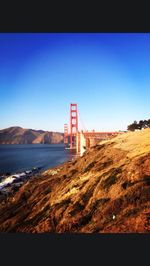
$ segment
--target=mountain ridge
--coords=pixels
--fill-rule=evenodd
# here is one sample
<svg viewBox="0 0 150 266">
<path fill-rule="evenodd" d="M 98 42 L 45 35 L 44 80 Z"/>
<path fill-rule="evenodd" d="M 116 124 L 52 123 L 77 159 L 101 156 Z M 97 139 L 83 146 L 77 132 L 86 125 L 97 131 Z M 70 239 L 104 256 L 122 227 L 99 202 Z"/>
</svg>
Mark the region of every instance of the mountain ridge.
<svg viewBox="0 0 150 266">
<path fill-rule="evenodd" d="M 50 131 L 38 130 L 28 128 L 24 128 L 17 126 L 13 126 L 8 128 L 2 129 L 0 131 L 0 144 L 36 144 L 40 143 L 47 144 L 51 144 L 62 143 L 63 141 L 63 133 Z"/>
</svg>

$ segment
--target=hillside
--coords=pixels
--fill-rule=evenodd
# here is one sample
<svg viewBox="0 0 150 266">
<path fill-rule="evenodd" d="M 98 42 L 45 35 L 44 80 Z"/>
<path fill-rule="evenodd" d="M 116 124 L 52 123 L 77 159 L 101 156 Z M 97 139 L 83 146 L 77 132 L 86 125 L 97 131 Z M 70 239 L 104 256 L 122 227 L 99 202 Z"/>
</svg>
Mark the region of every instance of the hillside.
<svg viewBox="0 0 150 266">
<path fill-rule="evenodd" d="M 32 178 L 25 183 L 15 194 L 11 196 L 5 201 L 1 202 L 0 211 L 0 232 L 60 232 L 104 233 L 125 232 L 150 232 L 150 129 L 146 129 L 141 131 L 125 133 L 110 140 L 104 141 L 87 151 L 82 157 L 54 168 L 48 170 L 42 174 Z"/>
<path fill-rule="evenodd" d="M 19 127 L 11 127 L 1 130 L 0 131 L 0 144 L 25 144 L 44 143 L 48 143 L 46 144 L 53 143 L 59 143 L 63 142 L 63 133 L 45 131 L 41 130 L 26 129 Z"/>
</svg>

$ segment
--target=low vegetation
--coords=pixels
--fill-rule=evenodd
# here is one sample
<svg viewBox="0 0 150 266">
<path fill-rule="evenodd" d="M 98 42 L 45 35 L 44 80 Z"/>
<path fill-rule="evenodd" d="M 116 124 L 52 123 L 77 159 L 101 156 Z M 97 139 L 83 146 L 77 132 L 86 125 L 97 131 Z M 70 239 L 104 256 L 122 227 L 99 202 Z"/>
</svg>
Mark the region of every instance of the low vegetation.
<svg viewBox="0 0 150 266">
<path fill-rule="evenodd" d="M 141 129 L 150 128 L 150 119 L 146 120 L 141 120 L 138 122 L 135 120 L 132 124 L 128 125 L 127 129 L 130 131 L 141 130 Z"/>
</svg>

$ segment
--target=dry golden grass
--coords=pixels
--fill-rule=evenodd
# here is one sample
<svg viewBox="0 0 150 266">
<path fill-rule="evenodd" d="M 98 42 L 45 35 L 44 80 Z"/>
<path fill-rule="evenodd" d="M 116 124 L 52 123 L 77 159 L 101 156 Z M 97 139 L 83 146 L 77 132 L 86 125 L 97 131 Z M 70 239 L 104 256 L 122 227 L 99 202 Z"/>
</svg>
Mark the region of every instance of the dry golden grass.
<svg viewBox="0 0 150 266">
<path fill-rule="evenodd" d="M 127 154 L 129 157 L 133 157 L 146 154 L 149 152 L 150 152 L 150 128 L 148 128 L 143 130 L 132 132 L 128 132 L 118 136 L 110 140 L 104 141 L 99 144 L 101 144 L 105 143 L 109 144 L 110 143 L 114 143 L 113 147 L 116 148 L 127 151 L 129 153 Z"/>
</svg>

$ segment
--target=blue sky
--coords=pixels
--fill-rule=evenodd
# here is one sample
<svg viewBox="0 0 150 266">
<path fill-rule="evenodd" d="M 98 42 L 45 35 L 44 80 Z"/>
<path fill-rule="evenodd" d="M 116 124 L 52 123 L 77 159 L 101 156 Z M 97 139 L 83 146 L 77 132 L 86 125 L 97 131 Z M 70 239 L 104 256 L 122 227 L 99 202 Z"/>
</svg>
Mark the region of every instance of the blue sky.
<svg viewBox="0 0 150 266">
<path fill-rule="evenodd" d="M 135 34 L 115 33 L 109 34 L 103 33 L 86 33 L 34 34 L 20 34 L 0 34 L 0 129 L 12 126 L 19 126 L 27 128 L 39 129 L 55 131 L 63 131 L 64 123 L 69 123 L 69 107 L 70 103 L 77 103 L 79 111 L 79 123 L 80 129 L 103 131 L 120 130 L 126 130 L 128 124 L 135 120 L 146 119 L 150 118 L 150 110 L 149 106 L 150 92 L 150 34 Z"/>
</svg>

